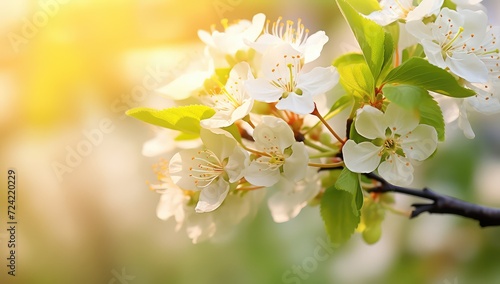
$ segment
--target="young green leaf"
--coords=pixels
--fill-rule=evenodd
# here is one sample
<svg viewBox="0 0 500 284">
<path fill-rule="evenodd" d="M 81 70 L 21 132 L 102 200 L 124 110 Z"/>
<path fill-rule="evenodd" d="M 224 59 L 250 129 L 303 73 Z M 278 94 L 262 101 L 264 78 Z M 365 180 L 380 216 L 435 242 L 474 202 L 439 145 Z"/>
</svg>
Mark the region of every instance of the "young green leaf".
<svg viewBox="0 0 500 284">
<path fill-rule="evenodd" d="M 448 96 L 458 98 L 462 98 L 471 96 L 475 94 L 475 92 L 469 89 L 461 87 L 455 77 L 446 71 L 430 63 L 426 60 L 421 58 L 416 57 L 410 59 L 390 72 L 383 82 L 386 83 L 393 83 L 413 85 L 421 87 L 427 90 L 442 94 Z"/>
<path fill-rule="evenodd" d="M 360 222 L 360 215 L 353 212 L 352 208 L 352 204 L 354 197 L 351 193 L 343 190 L 339 190 L 334 187 L 329 187 L 325 192 L 321 200 L 321 206 L 320 210 L 325 226 L 327 232 L 330 237 L 331 242 L 335 245 L 340 245 L 348 241 Z"/>
<path fill-rule="evenodd" d="M 362 99 L 366 97 L 370 98 L 374 96 L 374 80 L 369 68 L 362 54 L 356 53 L 348 53 L 337 58 L 333 63 L 340 75 L 340 82 L 347 93 L 358 97 Z"/>
<path fill-rule="evenodd" d="M 388 58 L 392 57 L 393 49 L 392 39 L 388 39 L 385 37 L 391 37 L 390 34 L 386 33 L 383 28 L 374 22 L 366 18 L 353 8 L 354 7 L 345 0 L 336 0 L 337 4 L 352 30 L 362 50 L 366 62 L 375 80 L 373 81 L 377 81 L 381 71 L 386 64 L 389 63 Z"/>
<path fill-rule="evenodd" d="M 339 190 L 343 190 L 350 193 L 354 197 L 353 200 L 352 207 L 354 215 L 358 215 L 360 210 L 363 205 L 363 198 L 362 191 L 359 180 L 359 174 L 352 172 L 348 169 L 344 168 L 341 173 L 336 183 L 335 182 L 335 187 Z"/>
<path fill-rule="evenodd" d="M 377 10 L 381 10 L 381 7 L 378 0 L 350 0 L 349 3 L 354 9 L 365 15 L 367 15 Z"/>
<path fill-rule="evenodd" d="M 194 138 L 199 136 L 200 128 L 200 120 L 209 118 L 215 114 L 215 112 L 211 107 L 200 105 L 191 105 L 189 106 L 185 106 L 175 107 L 159 110 L 148 108 L 143 108 L 143 107 L 131 109 L 126 112 L 127 115 L 151 124 L 183 132 L 185 135 L 178 137 L 178 139 L 185 139 L 190 136 Z"/>
<path fill-rule="evenodd" d="M 424 89 L 420 87 L 407 85 L 386 85 L 382 90 L 385 97 L 387 98 L 392 102 L 404 108 L 417 111 L 420 117 L 420 123 L 429 125 L 434 127 L 438 134 L 438 139 L 443 142 L 445 138 L 445 124 L 441 108 L 429 93 Z"/>
</svg>

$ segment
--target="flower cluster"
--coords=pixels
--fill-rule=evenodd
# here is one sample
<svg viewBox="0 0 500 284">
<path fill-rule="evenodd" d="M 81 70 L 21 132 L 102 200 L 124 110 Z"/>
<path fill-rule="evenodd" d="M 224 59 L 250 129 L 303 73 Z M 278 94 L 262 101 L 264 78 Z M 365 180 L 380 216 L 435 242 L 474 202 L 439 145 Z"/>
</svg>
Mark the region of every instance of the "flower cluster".
<svg viewBox="0 0 500 284">
<path fill-rule="evenodd" d="M 211 237 L 254 213 L 266 192 L 271 192 L 267 203 L 275 222 L 284 222 L 294 218 L 307 205 L 321 204 L 322 212 L 328 212 L 329 204 L 323 199 L 334 190 L 344 190 L 353 196 L 345 214 L 361 214 L 363 196 L 372 204 L 378 203 L 366 194 L 374 186 L 362 175 L 374 172 L 389 182 L 401 186 L 409 185 L 414 180 L 414 167 L 432 156 L 444 135 L 446 106 L 437 104 L 446 96 L 460 111 L 459 124 L 469 138 L 474 135 L 467 118 L 467 111 L 475 110 L 486 114 L 500 112 L 500 60 L 498 36 L 500 29 L 490 25 L 479 1 L 458 1 L 449 7 L 441 1 L 422 1 L 417 5 L 412 0 L 381 0 L 379 9 L 367 15 L 349 12 L 354 8 L 344 0 L 336 0 L 356 34 L 361 52 L 340 56 L 332 66 L 322 67 L 315 63 L 329 39 L 323 30 L 311 34 L 300 21 L 285 21 L 281 18 L 272 24 L 263 14 L 256 14 L 251 21 L 243 20 L 233 23 L 222 20 L 223 30 L 199 31 L 198 36 L 205 45 L 204 58 L 192 64 L 188 71 L 157 91 L 179 106 L 162 110 L 137 110 L 128 114 L 150 123 L 183 132 L 168 146 L 179 150 L 156 168 L 160 182 L 150 187 L 162 194 L 157 211 L 158 217 L 165 220 L 174 217 L 178 229 L 184 227 L 194 243 Z M 391 38 L 381 42 L 376 36 L 359 35 L 368 24 L 375 34 Z M 333 88 L 344 93 L 333 105 L 325 105 L 324 101 L 331 101 Z M 346 136 L 339 135 L 339 124 L 331 124 L 347 115 L 347 120 L 340 123 L 347 126 Z M 333 226 L 348 226 L 350 222 L 342 222 Z M 157 153 L 161 151 L 144 149 L 148 153 Z M 384 29 L 395 24 L 398 28 Z M 392 38 L 399 38 L 400 42 L 393 42 Z"/>
</svg>

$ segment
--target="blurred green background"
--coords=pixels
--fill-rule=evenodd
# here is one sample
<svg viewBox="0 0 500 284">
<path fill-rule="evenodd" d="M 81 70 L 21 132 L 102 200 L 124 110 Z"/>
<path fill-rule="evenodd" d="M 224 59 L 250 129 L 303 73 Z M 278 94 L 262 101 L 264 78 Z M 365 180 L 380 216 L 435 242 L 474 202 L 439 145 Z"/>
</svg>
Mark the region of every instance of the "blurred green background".
<svg viewBox="0 0 500 284">
<path fill-rule="evenodd" d="M 310 268 L 297 283 L 500 283 L 500 228 L 480 229 L 475 222 L 451 216 L 422 216 L 410 221 L 402 217 L 389 214 L 384 224 L 382 240 L 374 246 L 365 245 L 358 234 L 344 247 L 330 251 L 321 246 L 327 239 L 317 207 L 305 208 L 298 217 L 284 224 L 275 224 L 263 202 L 255 218 L 239 224 L 227 238 L 193 245 L 182 230 L 176 233 L 174 220 L 164 222 L 155 217 L 159 194 L 149 190 L 145 181 L 155 182 L 156 178 L 150 166 L 159 160 L 141 155 L 143 143 L 155 136 L 155 129 L 122 115 L 126 99 L 153 67 L 171 71 L 161 84 L 171 80 L 188 65 L 189 60 L 199 55 L 202 46 L 196 35 L 198 29 L 208 30 L 225 16 L 228 20 L 249 19 L 256 13 L 263 12 L 272 22 L 279 16 L 294 20 L 300 17 L 311 32 L 324 29 L 330 38 L 318 63 L 324 65 L 340 54 L 357 48 L 333 1 L 193 0 L 96 0 L 0 1 L 0 142 L 1 184 L 7 184 L 7 168 L 16 168 L 18 178 L 17 201 L 17 277 L 7 276 L 6 188 L 0 192 L 0 283 L 67 284 L 118 283 L 117 275 L 124 271 L 134 277 L 127 283 L 210 284 L 283 283 L 283 275 L 304 264 Z M 471 119 L 478 138 L 467 141 L 454 124 L 447 129 L 447 140 L 427 167 L 419 167 L 414 187 L 428 186 L 439 192 L 486 205 L 500 207 L 500 116 L 476 116 Z M 75 147 L 84 137 L 83 131 L 97 129 L 104 118 L 111 121 L 113 127 L 82 161 L 59 179 L 53 168 L 54 162 L 64 163 L 69 147 Z M 167 103 L 154 92 L 148 92 L 147 97 L 131 101 L 128 107 L 146 105 L 160 107 Z M 492 18 L 499 10 L 497 1 L 485 1 Z M 407 209 L 414 200 L 398 196 L 398 208 Z M 319 249 L 328 254 L 328 259 L 310 262 Z M 47 20 L 41 16 L 41 11 L 47 12 Z M 30 28 L 28 22 L 41 23 Z M 490 19 L 498 25 L 498 18 Z"/>
</svg>

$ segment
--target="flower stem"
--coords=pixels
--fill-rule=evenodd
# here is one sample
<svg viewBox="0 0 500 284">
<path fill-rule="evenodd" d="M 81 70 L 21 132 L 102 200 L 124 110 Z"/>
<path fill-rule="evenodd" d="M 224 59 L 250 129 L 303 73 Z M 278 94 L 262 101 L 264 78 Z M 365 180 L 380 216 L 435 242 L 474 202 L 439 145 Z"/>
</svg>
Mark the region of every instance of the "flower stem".
<svg viewBox="0 0 500 284">
<path fill-rule="evenodd" d="M 319 112 L 316 106 L 316 104 L 312 113 L 311 111 L 311 114 L 317 117 L 326 127 L 335 138 L 343 145 L 345 144 L 345 142 L 333 129 L 322 116 Z"/>
<path fill-rule="evenodd" d="M 331 163 L 327 164 L 317 163 L 308 163 L 308 166 L 314 167 L 325 168 L 335 168 L 342 167 L 344 166 L 344 162 L 340 162 L 336 163 Z"/>
<path fill-rule="evenodd" d="M 255 129 L 255 126 L 251 120 L 250 116 L 248 115 L 246 115 L 242 120 L 246 122 L 254 129 Z"/>
<path fill-rule="evenodd" d="M 317 150 L 321 152 L 331 152 L 331 150 L 325 148 L 315 144 L 309 140 L 307 139 L 306 139 L 302 141 L 305 145 Z"/>
</svg>

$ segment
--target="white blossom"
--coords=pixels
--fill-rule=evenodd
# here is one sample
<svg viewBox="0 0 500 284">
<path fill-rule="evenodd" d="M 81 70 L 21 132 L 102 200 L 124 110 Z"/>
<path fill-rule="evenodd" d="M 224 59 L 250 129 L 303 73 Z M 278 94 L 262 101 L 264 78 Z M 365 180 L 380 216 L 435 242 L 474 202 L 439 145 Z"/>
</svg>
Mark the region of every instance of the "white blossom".
<svg viewBox="0 0 500 284">
<path fill-rule="evenodd" d="M 222 134 L 215 134 L 207 130 L 201 130 L 201 138 L 205 147 L 201 149 L 194 149 L 181 151 L 172 157 L 169 166 L 170 175 L 174 183 L 183 189 L 194 191 L 201 191 L 199 200 L 195 210 L 198 212 L 209 212 L 218 208 L 222 203 L 229 192 L 231 183 L 237 182 L 241 179 L 243 170 L 247 159 L 247 153 L 237 146 L 236 140 Z"/>
<path fill-rule="evenodd" d="M 218 67 L 221 66 L 226 56 L 235 56 L 238 51 L 246 51 L 250 48 L 246 43 L 255 41 L 262 32 L 266 18 L 264 14 L 260 13 L 254 16 L 251 22 L 247 20 L 241 20 L 233 24 L 229 24 L 227 19 L 222 19 L 222 24 L 224 28 L 223 32 L 217 31 L 213 26 L 211 33 L 203 30 L 199 30 L 198 33 L 199 38 L 207 45 L 208 51 L 213 57 Z"/>
<path fill-rule="evenodd" d="M 242 62 L 235 65 L 230 72 L 228 79 L 225 86 L 219 88 L 219 92 L 210 95 L 208 104 L 217 112 L 211 117 L 201 121 L 201 126 L 208 128 L 218 128 L 230 126 L 232 124 L 236 121 L 243 118 L 248 115 L 253 105 L 253 98 L 250 97 L 244 87 L 244 81 L 254 78 L 249 65 L 245 62 Z"/>
<path fill-rule="evenodd" d="M 189 65 L 182 71 L 175 71 L 181 73 L 174 80 L 156 90 L 159 93 L 170 99 L 177 100 L 183 100 L 193 96 L 203 89 L 204 82 L 214 74 L 214 59 L 205 51 L 202 56 L 197 57 L 195 60 L 191 60 Z"/>
<path fill-rule="evenodd" d="M 481 11 L 477 11 L 463 10 L 459 13 L 444 7 L 435 22 L 426 25 L 420 21 L 410 21 L 406 25 L 407 30 L 420 40 L 429 62 L 444 69 L 448 69 L 456 75 L 472 83 L 484 83 L 488 81 L 488 69 L 485 63 L 481 60 L 483 43 L 487 40 L 486 36 L 487 26 L 487 17 L 485 13 Z"/>
<path fill-rule="evenodd" d="M 319 31 L 309 36 L 309 30 L 305 28 L 300 19 L 298 21 L 296 27 L 294 27 L 294 22 L 289 20 L 285 23 L 281 22 L 283 18 L 279 17 L 277 21 L 272 24 L 272 28 L 269 30 L 269 25 L 270 21 L 268 19 L 264 32 L 255 42 L 247 41 L 247 44 L 253 48 L 259 53 L 264 54 L 269 50 L 284 43 L 288 43 L 289 44 L 304 57 L 304 63 L 308 63 L 313 61 L 319 57 L 324 45 L 329 40 L 324 31 Z"/>
<path fill-rule="evenodd" d="M 268 204 L 273 220 L 278 223 L 286 222 L 296 217 L 305 206 L 307 206 L 309 201 L 316 197 L 321 190 L 321 176 L 316 168 L 309 167 L 305 178 L 297 182 L 292 181 L 287 178 L 282 177 L 278 183 L 274 186 L 276 191 L 268 200 Z"/>
<path fill-rule="evenodd" d="M 370 14 L 367 17 L 382 26 L 388 25 L 396 21 L 401 20 L 408 22 L 409 21 L 421 20 L 426 17 L 437 14 L 441 8 L 444 0 L 424 0 L 417 5 L 414 5 L 414 0 L 382 0 L 380 2 L 381 10 L 375 11 Z"/>
<path fill-rule="evenodd" d="M 305 177 L 308 164 L 308 154 L 305 145 L 301 142 L 296 142 L 294 136 L 293 132 L 290 127 L 284 120 L 270 116 L 263 116 L 261 124 L 257 125 L 254 130 L 253 136 L 257 150 L 264 154 L 259 157 L 254 158 L 246 169 L 244 175 L 245 179 L 253 185 L 262 186 L 271 186 L 279 182 L 281 175 L 293 182 L 297 182 Z"/>
<path fill-rule="evenodd" d="M 307 73 L 303 69 L 304 66 L 301 53 L 297 51 L 289 44 L 282 44 L 271 49 L 262 58 L 263 61 L 262 66 L 263 77 L 246 81 L 245 87 L 249 94 L 256 100 L 264 102 L 279 102 L 275 105 L 278 109 L 287 110 L 300 114 L 306 114 L 311 113 L 314 109 L 314 96 L 322 94 L 329 90 L 338 83 L 339 76 L 335 68 L 331 66 L 326 68 L 320 67 L 316 67 Z"/>
<path fill-rule="evenodd" d="M 372 141 L 357 143 L 352 140 L 348 140 L 343 147 L 344 162 L 348 169 L 354 172 L 363 173 L 371 172 L 378 168 L 379 174 L 388 181 L 398 185 L 409 185 L 413 179 L 413 161 L 422 161 L 426 159 L 437 149 L 437 132 L 432 126 L 420 124 L 418 118 L 410 112 L 392 103 L 388 105 L 385 113 L 371 106 L 364 106 L 358 113 L 355 122 L 356 132 Z"/>
</svg>

